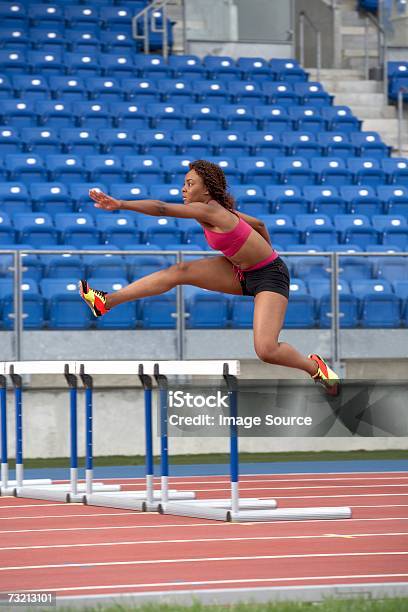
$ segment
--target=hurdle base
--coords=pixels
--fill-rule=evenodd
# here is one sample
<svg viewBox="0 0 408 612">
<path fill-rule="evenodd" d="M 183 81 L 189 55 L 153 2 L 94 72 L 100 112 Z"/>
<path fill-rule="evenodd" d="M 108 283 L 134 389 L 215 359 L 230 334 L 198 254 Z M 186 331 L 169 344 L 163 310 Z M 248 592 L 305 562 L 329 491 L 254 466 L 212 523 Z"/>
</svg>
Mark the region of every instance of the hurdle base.
<svg viewBox="0 0 408 612">
<path fill-rule="evenodd" d="M 66 485 L 52 485 L 49 487 L 26 487 L 14 488 L 14 493 L 15 497 L 24 498 L 44 500 L 67 502 L 67 503 L 82 502 L 83 498 L 86 493 L 86 484 L 79 484 L 77 488 L 77 494 L 72 494 L 70 485 L 64 484 Z M 102 483 L 93 483 L 93 487 L 98 491 L 115 492 L 120 491 L 120 485 L 105 485 Z"/>
<path fill-rule="evenodd" d="M 157 512 L 162 498 L 160 491 L 154 491 L 153 496 L 153 503 L 149 503 L 145 491 L 137 492 L 127 491 L 112 495 L 104 492 L 96 493 L 89 496 L 84 496 L 84 504 L 89 505 L 118 508 L 145 512 L 150 511 Z M 195 493 L 191 491 L 186 492 L 174 490 L 169 490 L 168 495 L 170 500 L 184 500 L 193 502 L 195 498 Z"/>
<path fill-rule="evenodd" d="M 345 507 L 288 508 L 277 509 L 275 500 L 269 500 L 269 506 L 265 505 L 268 500 L 243 499 L 239 501 L 239 512 L 232 512 L 230 499 L 224 500 L 202 500 L 185 504 L 170 502 L 159 505 L 159 513 L 165 514 L 230 522 L 263 522 L 293 520 L 331 520 L 351 518 L 352 514 L 351 508 Z"/>
</svg>

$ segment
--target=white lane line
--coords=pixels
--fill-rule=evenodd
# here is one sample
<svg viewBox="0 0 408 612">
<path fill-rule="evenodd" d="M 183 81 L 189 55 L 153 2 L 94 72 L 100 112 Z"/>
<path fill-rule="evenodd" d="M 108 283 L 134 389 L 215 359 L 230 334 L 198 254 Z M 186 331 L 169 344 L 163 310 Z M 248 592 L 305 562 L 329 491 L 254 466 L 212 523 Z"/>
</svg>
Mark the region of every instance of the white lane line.
<svg viewBox="0 0 408 612">
<path fill-rule="evenodd" d="M 408 536 L 408 532 L 388 532 L 384 533 L 353 533 L 339 534 L 333 533 L 301 535 L 277 536 L 256 536 L 219 538 L 196 538 L 186 539 L 152 540 L 120 541 L 106 542 L 44 545 L 21 546 L 1 547 L 0 551 L 23 550 L 32 550 L 53 549 L 88 548 L 106 546 L 111 547 L 115 546 L 165 544 L 182 544 L 187 543 L 192 544 L 196 543 L 219 542 L 238 542 L 284 540 L 300 540 L 337 538 L 361 538 L 394 537 Z"/>
<path fill-rule="evenodd" d="M 70 563 L 24 566 L 6 566 L 0 567 L 0 572 L 36 570 L 61 569 L 65 570 L 79 567 L 84 568 L 122 566 L 159 565 L 191 563 L 201 563 L 235 561 L 279 560 L 284 559 L 297 559 L 353 557 L 390 556 L 408 556 L 408 551 L 383 551 L 373 552 L 328 553 L 296 554 L 276 555 L 238 556 L 216 557 L 195 557 L 189 558 L 144 560 L 128 561 L 117 561 Z"/>
<path fill-rule="evenodd" d="M 6 505 L 4 506 L 0 505 L 0 510 L 5 509 L 13 509 L 13 510 L 21 508 L 28 508 L 51 507 L 62 507 L 62 503 L 61 502 L 57 502 L 55 503 L 49 503 L 43 504 L 45 503 L 37 504 L 22 504 Z M 72 502 L 71 501 L 70 506 L 83 506 L 83 504 L 79 502 Z"/>
<path fill-rule="evenodd" d="M 135 516 L 135 512 L 129 512 L 124 511 L 120 512 L 103 513 L 85 514 L 79 514 L 81 513 L 73 514 L 47 515 L 40 515 L 18 516 L 0 517 L 0 521 L 15 520 L 28 520 L 49 519 L 53 519 L 80 518 L 89 517 L 93 518 L 103 516 L 101 517 L 112 516 L 120 516 L 131 515 Z M 138 517 L 145 516 L 143 515 L 149 516 L 152 514 L 158 515 L 156 512 L 147 512 L 138 514 Z M 72 504 L 67 504 L 67 509 L 68 507 Z M 83 505 L 79 504 L 81 506 Z"/>
<path fill-rule="evenodd" d="M 227 527 L 229 530 L 235 527 L 239 528 L 260 525 L 260 522 L 235 523 L 231 523 L 207 521 L 203 520 L 199 523 L 158 524 L 142 525 L 108 526 L 88 527 L 53 528 L 45 529 L 2 530 L 0 530 L 0 534 L 37 533 L 83 531 L 98 531 L 124 529 L 153 529 L 203 527 L 207 527 L 210 525 L 214 527 Z M 408 517 L 374 517 L 372 518 L 355 518 L 351 519 L 353 522 L 382 521 L 407 521 Z M 340 522 L 350 524 L 350 519 L 331 519 L 330 524 Z M 294 525 L 294 520 L 281 520 L 278 525 L 290 524 Z M 314 519 L 312 524 L 317 524 L 323 522 L 327 525 L 327 519 Z M 310 519 L 305 520 L 297 520 L 295 524 L 303 523 L 310 524 Z M 278 524 L 272 520 L 270 521 L 263 521 L 262 524 Z M 376 506 L 367 506 L 370 508 Z"/>
<path fill-rule="evenodd" d="M 198 586 L 245 583 L 265 583 L 288 582 L 320 581 L 327 580 L 373 579 L 396 578 L 403 578 L 408 577 L 407 573 L 392 573 L 390 574 L 373 574 L 351 575 L 340 575 L 292 577 L 254 578 L 245 579 L 240 578 L 236 579 L 228 579 L 195 581 L 160 582 L 152 583 L 138 583 L 124 584 L 100 585 L 69 587 L 51 587 L 56 593 L 65 592 L 99 590 L 128 589 L 139 589 L 177 586 L 175 587 Z M 49 587 L 44 589 L 35 589 L 36 592 L 50 591 Z M 28 590 L 19 590 L 19 592 L 31 592 Z"/>
</svg>

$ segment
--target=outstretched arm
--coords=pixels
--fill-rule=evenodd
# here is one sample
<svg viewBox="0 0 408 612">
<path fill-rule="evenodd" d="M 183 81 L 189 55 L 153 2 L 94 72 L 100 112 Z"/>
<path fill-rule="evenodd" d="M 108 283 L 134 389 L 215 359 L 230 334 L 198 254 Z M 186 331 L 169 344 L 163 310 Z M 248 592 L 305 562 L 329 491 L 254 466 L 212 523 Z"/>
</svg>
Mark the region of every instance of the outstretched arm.
<svg viewBox="0 0 408 612">
<path fill-rule="evenodd" d="M 265 226 L 264 222 L 259 219 L 243 213 L 237 212 L 238 215 L 252 227 L 271 245 L 271 240 L 266 226 Z"/>
<path fill-rule="evenodd" d="M 212 209 L 209 205 L 197 202 L 190 204 L 170 204 L 157 200 L 144 200 L 130 201 L 118 200 L 100 191 L 94 190 L 90 190 L 90 197 L 94 200 L 96 208 L 100 208 L 108 211 L 121 210 L 128 210 L 154 216 L 166 216 L 182 218 L 193 218 L 200 222 L 212 223 L 214 214 Z"/>
</svg>

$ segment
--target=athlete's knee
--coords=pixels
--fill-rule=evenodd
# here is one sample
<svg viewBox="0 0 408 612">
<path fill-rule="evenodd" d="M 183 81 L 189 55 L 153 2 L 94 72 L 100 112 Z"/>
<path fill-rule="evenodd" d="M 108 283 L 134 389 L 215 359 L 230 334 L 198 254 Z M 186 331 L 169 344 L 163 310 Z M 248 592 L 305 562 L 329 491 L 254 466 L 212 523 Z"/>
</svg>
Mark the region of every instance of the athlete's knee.
<svg viewBox="0 0 408 612">
<path fill-rule="evenodd" d="M 279 342 L 272 340 L 259 340 L 254 344 L 255 351 L 260 360 L 268 363 L 275 364 L 279 363 L 279 355 L 278 357 L 279 349 Z"/>
<path fill-rule="evenodd" d="M 190 262 L 181 262 L 171 266 L 167 269 L 169 276 L 173 280 L 175 284 L 181 284 L 185 283 L 191 266 Z"/>
</svg>

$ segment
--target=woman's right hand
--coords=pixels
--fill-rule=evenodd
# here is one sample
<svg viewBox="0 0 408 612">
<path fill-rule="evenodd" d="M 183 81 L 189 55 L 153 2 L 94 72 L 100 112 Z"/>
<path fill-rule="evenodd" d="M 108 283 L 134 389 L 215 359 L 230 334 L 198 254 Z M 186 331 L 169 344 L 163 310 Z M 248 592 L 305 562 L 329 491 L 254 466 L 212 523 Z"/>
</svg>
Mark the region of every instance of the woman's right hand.
<svg viewBox="0 0 408 612">
<path fill-rule="evenodd" d="M 104 209 L 108 211 L 120 210 L 122 202 L 106 194 L 101 191 L 95 189 L 91 189 L 89 192 L 90 197 L 95 203 L 94 207 Z"/>
</svg>

